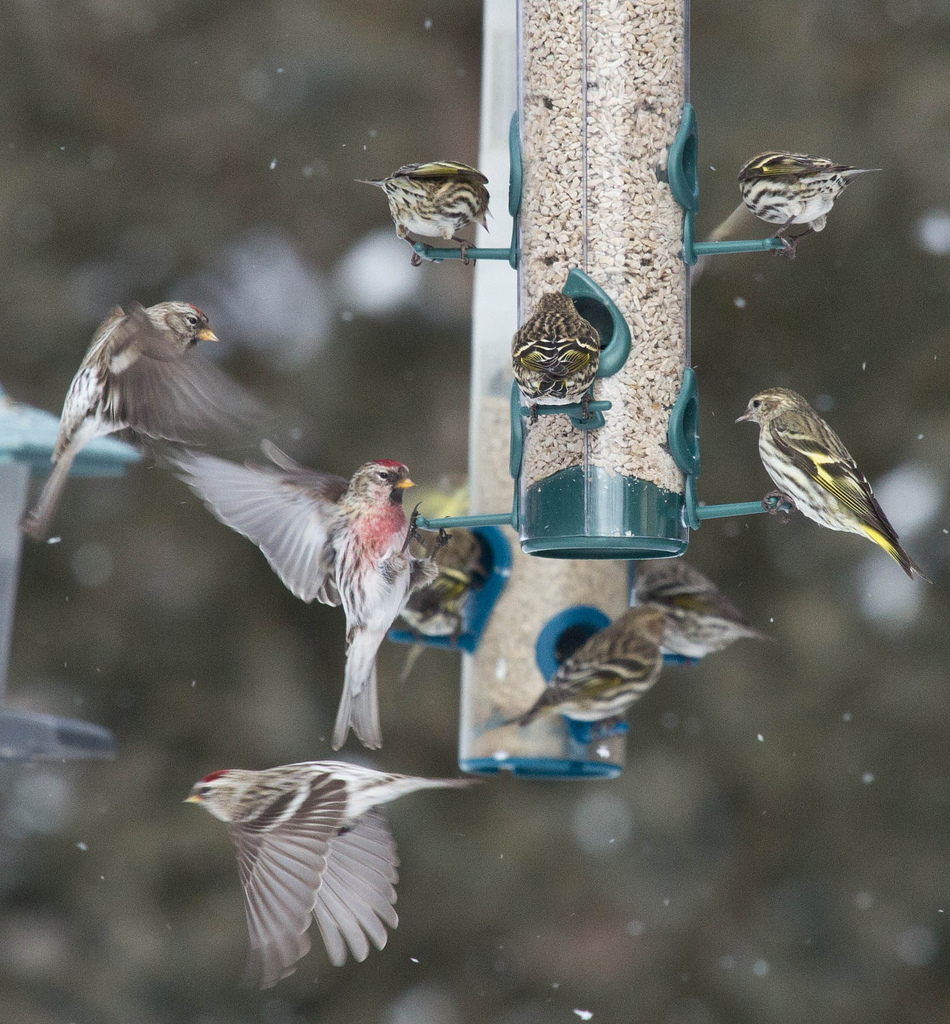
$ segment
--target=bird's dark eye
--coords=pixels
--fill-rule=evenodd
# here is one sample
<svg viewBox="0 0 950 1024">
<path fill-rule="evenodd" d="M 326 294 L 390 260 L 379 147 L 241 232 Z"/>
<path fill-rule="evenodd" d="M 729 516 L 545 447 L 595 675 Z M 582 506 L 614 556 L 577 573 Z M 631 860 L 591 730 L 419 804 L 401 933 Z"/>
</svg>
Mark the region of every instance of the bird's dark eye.
<svg viewBox="0 0 950 1024">
<path fill-rule="evenodd" d="M 209 795 L 213 787 L 206 785 L 198 788 L 198 795 L 203 797 Z"/>
<path fill-rule="evenodd" d="M 752 407 L 754 408 L 758 408 L 762 405 L 760 400 L 754 400 L 752 403 Z"/>
<path fill-rule="evenodd" d="M 186 321 L 190 327 L 197 326 L 199 323 L 199 317 L 190 314 L 186 316 Z"/>
</svg>

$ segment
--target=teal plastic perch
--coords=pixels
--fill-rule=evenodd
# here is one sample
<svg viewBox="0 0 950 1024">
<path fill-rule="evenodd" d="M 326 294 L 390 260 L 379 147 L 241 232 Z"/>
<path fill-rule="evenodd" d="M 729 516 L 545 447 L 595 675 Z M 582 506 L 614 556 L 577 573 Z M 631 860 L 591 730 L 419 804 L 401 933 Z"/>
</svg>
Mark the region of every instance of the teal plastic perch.
<svg viewBox="0 0 950 1024">
<path fill-rule="evenodd" d="M 673 195 L 684 211 L 682 259 L 689 266 L 694 266 L 699 256 L 777 250 L 785 248 L 782 240 L 776 237 L 751 240 L 739 240 L 704 242 L 695 242 L 695 216 L 699 208 L 698 165 L 698 130 L 695 113 L 691 104 L 685 103 L 680 127 L 669 151 L 666 175 Z"/>
<path fill-rule="evenodd" d="M 512 233 L 510 246 L 506 249 L 494 248 L 467 247 L 465 256 L 466 260 L 506 260 L 512 268 L 517 268 L 519 260 L 518 214 L 520 209 L 522 189 L 522 168 L 518 117 L 516 112 L 512 118 L 509 130 L 509 151 L 510 159 L 508 207 L 512 222 Z M 452 247 L 436 247 L 417 241 L 413 246 L 414 251 L 422 258 L 431 262 L 440 262 L 444 260 L 459 260 L 463 258 L 461 249 Z"/>
</svg>

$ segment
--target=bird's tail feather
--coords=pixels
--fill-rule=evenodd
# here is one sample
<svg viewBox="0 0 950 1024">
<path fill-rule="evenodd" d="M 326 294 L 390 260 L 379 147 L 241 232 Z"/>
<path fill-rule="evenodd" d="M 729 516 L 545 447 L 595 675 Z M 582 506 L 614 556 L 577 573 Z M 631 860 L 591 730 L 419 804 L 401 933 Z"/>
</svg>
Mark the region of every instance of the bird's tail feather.
<svg viewBox="0 0 950 1024">
<path fill-rule="evenodd" d="M 382 746 L 382 739 L 378 707 L 376 665 L 374 660 L 385 633 L 361 629 L 356 630 L 347 652 L 343 693 L 335 725 L 331 744 L 334 750 L 339 749 L 344 743 L 351 728 L 364 745 L 374 750 Z"/>
<path fill-rule="evenodd" d="M 74 444 L 67 446 L 53 466 L 49 477 L 44 485 L 39 500 L 31 511 L 25 515 L 21 524 L 23 531 L 36 540 L 41 541 L 47 539 L 50 523 L 73 461 L 80 448 Z"/>
<path fill-rule="evenodd" d="M 900 545 L 895 543 L 878 531 L 866 526 L 862 527 L 869 538 L 884 549 L 891 557 L 895 559 L 908 576 L 912 578 L 917 576 L 929 583 L 933 582 L 923 572 Z"/>
</svg>

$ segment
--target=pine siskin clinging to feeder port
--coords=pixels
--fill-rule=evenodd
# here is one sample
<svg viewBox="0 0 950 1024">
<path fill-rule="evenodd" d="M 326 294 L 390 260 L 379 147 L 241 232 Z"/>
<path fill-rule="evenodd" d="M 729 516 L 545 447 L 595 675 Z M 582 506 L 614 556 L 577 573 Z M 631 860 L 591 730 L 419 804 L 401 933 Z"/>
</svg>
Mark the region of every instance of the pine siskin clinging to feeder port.
<svg viewBox="0 0 950 1024">
<path fill-rule="evenodd" d="M 369 955 L 370 941 L 381 950 L 399 919 L 394 909 L 398 861 L 395 845 L 384 818 L 373 807 L 420 789 L 468 785 L 469 780 L 438 780 L 383 773 L 348 763 L 325 761 L 286 765 L 260 771 L 235 769 L 213 772 L 195 784 L 185 802 L 201 804 L 213 816 L 227 823 L 237 854 L 251 947 L 244 980 L 267 989 L 292 972 L 311 946 L 307 931 L 313 916 L 333 965 L 342 966 L 349 951 L 359 963 Z"/>
<path fill-rule="evenodd" d="M 486 186 L 488 178 L 473 167 L 452 161 L 437 161 L 425 163 L 404 165 L 384 179 L 358 180 L 382 189 L 386 195 L 398 237 L 405 239 L 412 246 L 416 245 L 409 232 L 429 237 L 438 237 L 459 242 L 463 261 L 472 243 L 458 236 L 458 232 L 473 222 L 487 228 L 486 220 L 490 198 Z M 413 250 L 411 261 L 413 266 L 421 264 L 421 257 Z"/>
<path fill-rule="evenodd" d="M 117 306 L 99 326 L 67 393 L 52 457 L 52 470 L 36 506 L 24 517 L 23 530 L 36 539 L 44 539 L 69 470 L 78 452 L 93 439 L 127 428 L 149 437 L 180 441 L 195 441 L 197 434 L 219 426 L 233 426 L 258 414 L 256 404 L 218 369 L 192 352 L 198 341 L 217 341 L 205 314 L 190 303 L 171 301 L 145 308 L 135 301 L 127 314 Z"/>
<path fill-rule="evenodd" d="M 579 314 L 572 300 L 559 291 L 542 294 L 532 317 L 513 335 L 512 360 L 515 379 L 522 394 L 532 407 L 532 420 L 537 418 L 536 406 L 540 404 L 572 404 L 584 399 L 595 378 L 599 363 L 600 341 L 598 331 Z"/>
<path fill-rule="evenodd" d="M 589 639 L 562 663 L 534 705 L 523 714 L 512 720 L 522 727 L 528 725 L 540 714 L 555 712 L 583 721 L 592 722 L 619 716 L 657 681 L 662 665 L 661 643 L 663 638 L 665 617 L 662 610 L 653 606 L 638 605 L 625 613 Z"/>
<path fill-rule="evenodd" d="M 401 505 L 405 489 L 414 485 L 404 464 L 387 459 L 366 463 L 349 479 L 308 469 L 292 460 L 268 441 L 262 447 L 273 466 L 241 465 L 200 453 L 180 453 L 170 460 L 217 518 L 258 545 L 284 584 L 301 600 L 343 606 L 347 625 L 347 649 L 344 688 L 332 738 L 333 750 L 342 746 L 351 727 L 366 747 L 377 748 L 382 744 L 378 707 L 375 659 L 379 646 L 412 591 L 434 580 L 438 571 L 431 557 L 414 557 L 408 549 L 413 530 Z"/>
<path fill-rule="evenodd" d="M 468 530 L 457 528 L 451 530 L 447 540 L 433 555 L 439 573 L 434 580 L 413 592 L 399 615 L 420 635 L 435 637 L 458 636 L 462 629 L 462 613 L 469 596 L 481 587 L 488 575 L 485 563 L 485 551 L 477 535 Z"/>
<path fill-rule="evenodd" d="M 837 435 L 798 393 L 784 388 L 772 388 L 756 394 L 736 422 L 751 421 L 760 424 L 759 452 L 766 470 L 779 490 L 765 497 L 764 502 L 774 497 L 789 502 L 810 519 L 830 529 L 865 535 L 895 559 L 910 577 L 918 576 L 931 582 L 901 546 L 897 535 L 874 496 L 870 485 Z"/>
<path fill-rule="evenodd" d="M 737 640 L 747 638 L 764 639 L 763 634 L 754 628 L 739 610 L 706 576 L 680 558 L 641 561 L 637 563 L 635 589 L 637 601 L 643 606 L 656 606 L 662 610 L 665 622 L 662 646 L 665 651 L 685 658 L 698 659 L 722 650 Z"/>
<path fill-rule="evenodd" d="M 754 215 L 769 223 L 781 225 L 774 235 L 783 241 L 786 255 L 794 258 L 797 242 L 805 235 L 823 230 L 827 216 L 837 199 L 854 177 L 877 169 L 863 169 L 801 154 L 785 152 L 767 152 L 754 157 L 741 168 L 738 175 L 739 187 L 743 202 Z M 795 224 L 806 224 L 806 230 L 794 236 L 785 234 Z"/>
</svg>

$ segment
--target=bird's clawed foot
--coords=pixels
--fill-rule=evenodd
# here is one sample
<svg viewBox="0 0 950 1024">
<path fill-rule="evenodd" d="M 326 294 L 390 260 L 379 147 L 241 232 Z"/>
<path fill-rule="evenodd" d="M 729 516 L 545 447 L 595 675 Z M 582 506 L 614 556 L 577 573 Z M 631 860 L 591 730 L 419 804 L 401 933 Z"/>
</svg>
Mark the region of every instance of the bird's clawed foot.
<svg viewBox="0 0 950 1024">
<path fill-rule="evenodd" d="M 422 258 L 418 252 L 416 252 L 415 247 L 416 241 L 411 238 L 408 234 L 401 235 L 410 246 L 412 250 L 412 254 L 410 262 L 412 267 L 416 267 L 420 266 L 422 262 Z"/>
<path fill-rule="evenodd" d="M 472 261 L 467 258 L 468 250 L 473 247 L 473 243 L 453 235 L 451 239 L 460 243 L 460 248 L 461 260 L 467 267 Z"/>
<path fill-rule="evenodd" d="M 763 508 L 771 515 L 782 515 L 782 524 L 787 524 L 790 520 L 790 512 L 797 509 L 794 499 L 789 495 L 779 489 L 770 492 L 763 497 L 762 502 Z M 787 509 L 780 507 L 785 503 L 790 507 Z"/>
<path fill-rule="evenodd" d="M 788 259 L 795 259 L 797 254 L 797 245 L 800 240 L 813 232 L 815 230 L 810 225 L 802 232 L 796 235 L 789 236 L 784 234 L 790 225 L 784 225 L 772 236 L 777 238 L 782 242 L 783 248 L 775 251 Z"/>
<path fill-rule="evenodd" d="M 406 536 L 402 550 L 403 554 L 407 550 L 411 541 L 414 540 L 421 543 L 422 539 L 417 526 L 417 521 L 419 517 L 419 508 L 421 503 L 417 503 L 410 516 Z"/>
<path fill-rule="evenodd" d="M 451 536 L 449 532 L 442 527 L 439 527 L 438 533 L 432 549 L 429 553 L 428 558 L 434 558 L 437 554 L 448 542 Z"/>
<path fill-rule="evenodd" d="M 781 241 L 783 247 L 779 250 L 773 250 L 780 255 L 790 260 L 796 259 L 796 248 L 797 242 L 799 235 L 792 238 L 787 237 L 784 233 L 784 227 L 773 236 Z"/>
<path fill-rule="evenodd" d="M 532 404 L 531 407 L 530 422 L 533 424 L 537 423 L 538 419 L 538 409 L 537 404 Z"/>
</svg>

